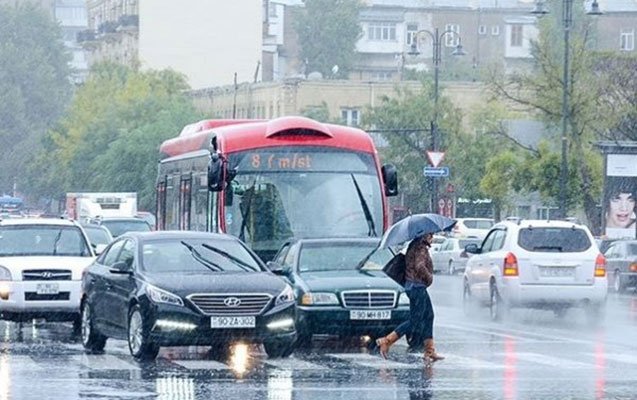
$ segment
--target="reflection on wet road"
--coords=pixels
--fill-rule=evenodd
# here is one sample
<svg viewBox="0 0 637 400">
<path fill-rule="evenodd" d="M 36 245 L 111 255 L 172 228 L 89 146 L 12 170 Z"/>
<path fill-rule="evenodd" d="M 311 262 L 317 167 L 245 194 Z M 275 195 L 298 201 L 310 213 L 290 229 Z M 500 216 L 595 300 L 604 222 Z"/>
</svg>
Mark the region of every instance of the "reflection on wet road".
<svg viewBox="0 0 637 400">
<path fill-rule="evenodd" d="M 71 335 L 71 326 L 63 324 L 25 324 L 21 330 L 14 323 L 0 323 L 0 399 L 248 399 L 288 400 L 295 399 L 523 399 L 632 399 L 637 395 L 637 303 L 633 293 L 609 296 L 606 321 L 593 328 L 579 310 L 573 310 L 559 320 L 551 313 L 535 311 L 516 311 L 503 323 L 491 323 L 485 309 L 468 318 L 460 308 L 460 277 L 439 276 L 432 294 L 436 310 L 435 334 L 438 350 L 448 358 L 430 368 L 423 367 L 421 354 L 407 353 L 404 343 L 399 342 L 391 351 L 389 360 L 383 360 L 361 341 L 342 342 L 332 338 L 317 338 L 311 349 L 297 352 L 289 359 L 268 359 L 260 347 L 242 343 L 233 345 L 230 351 L 200 347 L 163 349 L 156 363 L 137 363 L 131 358 L 123 341 L 109 341 L 104 354 L 85 354 L 80 344 Z"/>
</svg>

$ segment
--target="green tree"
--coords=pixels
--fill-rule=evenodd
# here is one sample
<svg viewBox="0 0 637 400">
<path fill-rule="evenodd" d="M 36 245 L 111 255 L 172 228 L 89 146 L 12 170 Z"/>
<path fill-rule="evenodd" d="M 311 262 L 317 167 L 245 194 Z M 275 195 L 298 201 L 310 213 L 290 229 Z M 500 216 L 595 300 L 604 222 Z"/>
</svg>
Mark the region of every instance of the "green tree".
<svg viewBox="0 0 637 400">
<path fill-rule="evenodd" d="M 20 191 L 29 194 L 30 187 L 24 184 L 24 173 L 27 164 L 33 157 L 33 153 L 39 146 L 42 136 L 62 114 L 70 98 L 72 87 L 69 80 L 70 70 L 68 64 L 70 57 L 63 45 L 59 27 L 45 11 L 30 4 L 25 4 L 14 7 L 0 5 L 0 92 L 2 96 L 0 103 L 0 172 L 0 191 L 6 192 L 11 190 L 15 178 Z"/>
<path fill-rule="evenodd" d="M 382 98 L 379 105 L 368 109 L 363 119 L 363 126 L 370 130 L 377 130 L 386 141 L 387 145 L 379 150 L 385 161 L 395 164 L 399 171 L 399 183 L 401 192 L 404 193 L 408 206 L 414 211 L 423 211 L 429 209 L 428 200 L 431 196 L 431 182 L 426 180 L 423 174 L 423 167 L 429 163 L 425 152 L 431 148 L 431 122 L 434 114 L 433 85 L 428 82 L 424 82 L 422 87 L 417 93 L 405 88 L 396 88 L 394 97 L 386 96 Z M 439 118 L 438 123 L 441 140 L 440 149 L 446 149 L 449 143 L 454 143 L 454 138 L 460 133 L 461 113 L 442 95 L 439 101 Z"/>
<path fill-rule="evenodd" d="M 138 193 L 140 209 L 154 209 L 154 188 L 159 150 L 161 142 L 178 134 L 185 125 L 201 118 L 184 92 L 187 87 L 184 76 L 168 70 L 141 72 L 119 65 L 101 63 L 92 70 L 85 85 L 78 90 L 68 112 L 58 126 L 49 132 L 44 141 L 45 151 L 39 155 L 30 175 L 34 186 L 38 188 L 41 196 L 59 198 L 69 191 L 132 191 Z"/>
<path fill-rule="evenodd" d="M 306 60 L 306 74 L 318 70 L 324 77 L 347 78 L 356 57 L 355 45 L 362 33 L 358 18 L 361 7 L 359 0 L 313 0 L 305 2 L 305 8 L 300 10 L 295 26 L 301 49 L 301 59 Z M 333 67 L 338 65 L 338 71 L 334 74 Z"/>
<path fill-rule="evenodd" d="M 600 96 L 600 88 L 595 84 L 598 80 L 594 67 L 594 53 L 590 50 L 594 37 L 593 24 L 579 7 L 574 7 L 575 14 L 569 49 L 571 65 L 569 72 L 569 105 L 568 148 L 574 170 L 577 174 L 580 194 L 577 198 L 578 202 L 566 201 L 570 205 L 582 205 L 590 226 L 599 226 L 598 198 L 594 179 L 600 172 L 596 170 L 597 164 L 587 159 L 591 149 L 590 143 L 595 139 L 598 130 L 597 103 Z M 555 133 L 551 140 L 559 143 L 561 134 L 562 102 L 563 87 L 564 43 L 561 38 L 563 33 L 560 12 L 555 12 L 540 21 L 540 32 L 539 39 L 532 43 L 532 53 L 536 67 L 530 71 L 505 76 L 494 72 L 489 79 L 492 88 L 496 94 L 521 105 L 536 113 Z M 544 193 L 559 193 L 559 178 L 546 182 L 554 187 Z"/>
</svg>

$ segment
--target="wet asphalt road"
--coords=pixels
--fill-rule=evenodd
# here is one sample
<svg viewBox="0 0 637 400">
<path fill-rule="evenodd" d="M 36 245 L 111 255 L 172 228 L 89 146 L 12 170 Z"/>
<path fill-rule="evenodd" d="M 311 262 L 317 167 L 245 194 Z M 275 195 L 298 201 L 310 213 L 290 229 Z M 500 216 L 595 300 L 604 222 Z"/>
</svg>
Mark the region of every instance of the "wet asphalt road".
<svg viewBox="0 0 637 400">
<path fill-rule="evenodd" d="M 461 310 L 461 277 L 438 276 L 431 291 L 436 312 L 435 335 L 439 352 L 448 358 L 429 368 L 424 367 L 420 355 L 407 353 L 404 341 L 397 344 L 386 361 L 357 341 L 342 343 L 332 338 L 317 338 L 310 350 L 298 352 L 289 359 L 269 360 L 257 346 L 236 345 L 228 358 L 209 354 L 206 348 L 164 348 L 156 362 L 145 364 L 136 363 L 130 358 L 124 341 L 109 341 L 104 355 L 85 355 L 79 342 L 72 338 L 70 324 L 25 324 L 20 332 L 16 324 L 0 322 L 0 399 L 266 399 L 273 400 L 304 399 L 637 399 L 637 294 L 609 295 L 606 320 L 592 328 L 581 310 L 572 310 L 560 320 L 550 312 L 517 310 L 503 323 L 489 322 L 487 309 L 477 311 L 469 318 Z"/>
</svg>

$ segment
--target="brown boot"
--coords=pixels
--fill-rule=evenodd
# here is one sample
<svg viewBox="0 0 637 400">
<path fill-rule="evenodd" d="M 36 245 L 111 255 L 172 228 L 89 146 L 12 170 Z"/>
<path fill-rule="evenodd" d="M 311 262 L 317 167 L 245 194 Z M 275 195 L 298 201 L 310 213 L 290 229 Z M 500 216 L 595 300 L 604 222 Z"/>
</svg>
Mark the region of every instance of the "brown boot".
<svg viewBox="0 0 637 400">
<path fill-rule="evenodd" d="M 442 356 L 437 354 L 434 347 L 434 343 L 433 339 L 426 339 L 425 342 L 425 349 L 424 356 L 425 362 L 433 362 L 441 360 L 443 360 L 445 357 Z"/>
<path fill-rule="evenodd" d="M 384 337 L 380 338 L 376 340 L 376 344 L 379 348 L 380 353 L 383 358 L 387 359 L 388 352 L 390 348 L 399 338 L 398 334 L 394 331 Z"/>
</svg>

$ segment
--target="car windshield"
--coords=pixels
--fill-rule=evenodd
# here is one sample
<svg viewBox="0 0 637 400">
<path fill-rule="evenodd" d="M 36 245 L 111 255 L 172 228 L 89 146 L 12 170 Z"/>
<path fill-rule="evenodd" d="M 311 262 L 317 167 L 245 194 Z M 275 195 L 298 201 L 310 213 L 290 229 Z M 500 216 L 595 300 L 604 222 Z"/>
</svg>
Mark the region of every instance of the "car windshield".
<svg viewBox="0 0 637 400">
<path fill-rule="evenodd" d="M 535 228 L 522 228 L 519 233 L 518 244 L 524 249 L 533 252 L 582 252 L 587 250 L 591 245 L 589 238 L 584 230 L 576 228 L 559 228 L 555 227 Z"/>
<path fill-rule="evenodd" d="M 228 239 L 214 241 L 197 239 L 174 239 L 169 240 L 160 240 L 145 242 L 142 247 L 142 270 L 152 273 L 200 273 L 261 271 L 262 268 L 259 263 L 249 252 L 246 248 L 237 241 Z"/>
<path fill-rule="evenodd" d="M 105 220 L 101 222 L 102 225 L 108 228 L 111 233 L 113 237 L 117 237 L 127 232 L 146 232 L 152 230 L 146 221 L 140 219 L 138 220 L 133 219 L 131 220 Z"/>
<path fill-rule="evenodd" d="M 373 251 L 377 247 L 377 243 L 349 243 L 307 243 L 302 245 L 299 260 L 299 272 L 313 272 L 343 270 L 355 270 L 360 262 Z M 392 258 L 392 254 L 389 250 L 385 249 L 376 251 L 369 259 L 362 268 L 371 270 L 376 269 L 380 269 Z"/>
<path fill-rule="evenodd" d="M 89 239 L 90 243 L 97 245 L 104 244 L 110 244 L 111 238 L 108 233 L 104 228 L 96 227 L 84 227 L 84 230 L 87 235 Z"/>
<path fill-rule="evenodd" d="M 489 220 L 468 220 L 464 221 L 465 226 L 470 229 L 478 229 L 487 230 L 491 228 L 494 224 L 494 222 Z"/>
<path fill-rule="evenodd" d="M 79 227 L 68 226 L 28 225 L 23 225 L 21 226 L 4 226 L 0 227 L 0 256 L 74 256 L 76 257 L 91 256 L 87 243 Z"/>
<path fill-rule="evenodd" d="M 467 245 L 472 244 L 477 244 L 479 247 L 482 242 L 481 240 L 459 240 L 459 245 L 460 249 L 464 249 Z"/>
</svg>

